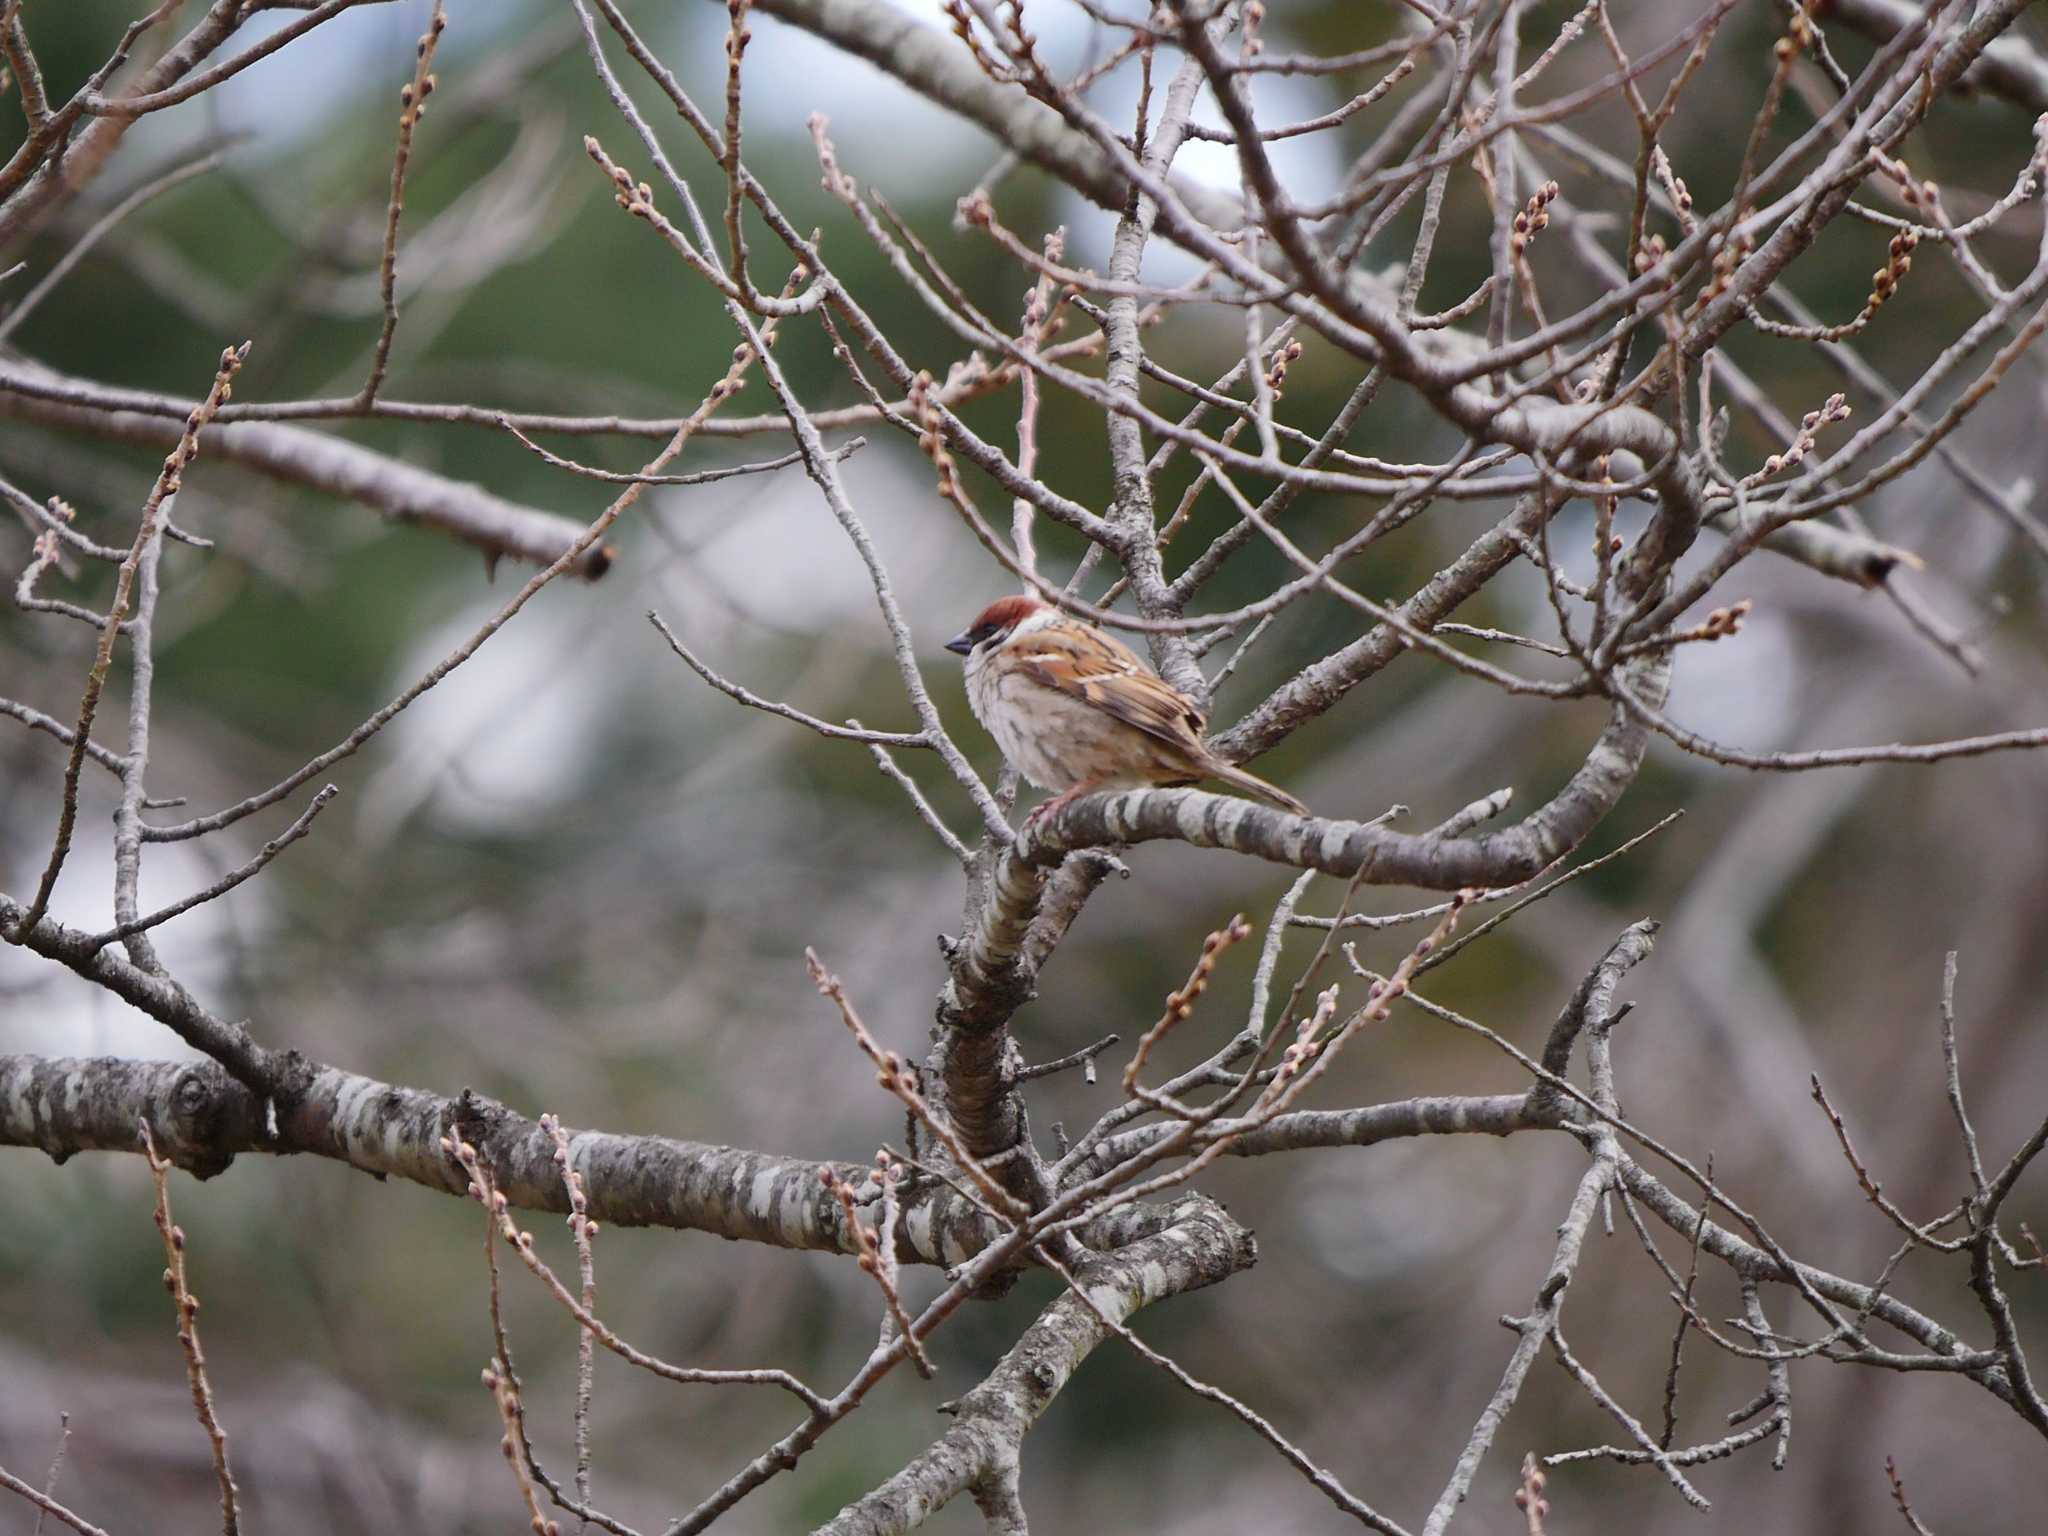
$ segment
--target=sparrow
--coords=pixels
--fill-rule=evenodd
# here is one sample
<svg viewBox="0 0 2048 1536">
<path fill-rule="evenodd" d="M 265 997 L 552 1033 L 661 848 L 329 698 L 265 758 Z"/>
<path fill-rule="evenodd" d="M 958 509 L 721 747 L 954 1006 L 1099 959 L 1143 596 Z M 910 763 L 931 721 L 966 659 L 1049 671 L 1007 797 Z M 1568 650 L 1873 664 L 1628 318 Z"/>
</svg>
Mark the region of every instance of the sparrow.
<svg viewBox="0 0 2048 1536">
<path fill-rule="evenodd" d="M 963 657 L 967 696 L 975 714 L 1022 778 L 1057 795 L 1033 811 L 1031 822 L 1089 792 L 1218 780 L 1300 816 L 1310 813 L 1296 798 L 1216 755 L 1203 740 L 1205 717 L 1195 702 L 1165 681 L 1131 649 L 1101 629 L 1067 615 L 1029 593 L 992 602 L 946 649 Z"/>
</svg>

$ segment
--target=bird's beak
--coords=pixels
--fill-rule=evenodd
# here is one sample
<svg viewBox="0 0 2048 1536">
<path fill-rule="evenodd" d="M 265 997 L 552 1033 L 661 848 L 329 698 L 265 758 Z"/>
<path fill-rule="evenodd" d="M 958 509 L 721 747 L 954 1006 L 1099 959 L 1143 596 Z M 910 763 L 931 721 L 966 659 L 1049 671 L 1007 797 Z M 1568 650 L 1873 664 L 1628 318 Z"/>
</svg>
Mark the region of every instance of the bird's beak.
<svg viewBox="0 0 2048 1536">
<path fill-rule="evenodd" d="M 974 650 L 974 642 L 969 633 L 963 632 L 947 642 L 944 648 L 948 651 L 963 656 L 969 655 Z"/>
</svg>

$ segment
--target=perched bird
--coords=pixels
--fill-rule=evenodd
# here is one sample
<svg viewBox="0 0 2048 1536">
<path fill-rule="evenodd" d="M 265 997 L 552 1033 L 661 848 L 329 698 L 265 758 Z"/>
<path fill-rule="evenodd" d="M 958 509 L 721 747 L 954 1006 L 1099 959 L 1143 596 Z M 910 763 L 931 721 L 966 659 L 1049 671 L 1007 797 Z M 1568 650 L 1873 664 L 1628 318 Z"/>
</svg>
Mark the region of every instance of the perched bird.
<svg viewBox="0 0 2048 1536">
<path fill-rule="evenodd" d="M 1033 785 L 1058 792 L 1032 819 L 1090 792 L 1216 779 L 1298 815 L 1310 814 L 1300 801 L 1213 753 L 1203 740 L 1204 715 L 1192 700 L 1169 684 L 1122 642 L 1029 594 L 1019 594 L 993 602 L 945 648 L 964 657 L 969 704 L 1013 767 Z"/>
</svg>

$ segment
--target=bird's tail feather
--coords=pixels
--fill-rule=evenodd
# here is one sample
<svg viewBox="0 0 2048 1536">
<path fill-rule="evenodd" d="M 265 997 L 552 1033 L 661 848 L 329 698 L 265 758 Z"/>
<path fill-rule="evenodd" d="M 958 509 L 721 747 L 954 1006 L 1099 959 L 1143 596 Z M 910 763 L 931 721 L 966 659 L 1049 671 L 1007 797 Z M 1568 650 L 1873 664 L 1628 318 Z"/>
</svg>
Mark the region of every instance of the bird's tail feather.
<svg viewBox="0 0 2048 1536">
<path fill-rule="evenodd" d="M 1214 777 L 1298 816 L 1307 816 L 1311 814 L 1306 805 L 1268 782 L 1238 767 L 1218 760 L 1212 767 Z"/>
</svg>

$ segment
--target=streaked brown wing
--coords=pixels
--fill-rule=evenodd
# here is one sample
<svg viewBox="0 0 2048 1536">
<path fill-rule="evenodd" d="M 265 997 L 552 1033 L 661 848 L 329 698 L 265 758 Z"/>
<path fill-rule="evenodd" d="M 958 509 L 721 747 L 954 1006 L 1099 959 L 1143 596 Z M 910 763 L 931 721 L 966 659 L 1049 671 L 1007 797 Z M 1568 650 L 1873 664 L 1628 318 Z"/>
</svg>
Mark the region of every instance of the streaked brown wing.
<svg viewBox="0 0 2048 1536">
<path fill-rule="evenodd" d="M 1122 643 L 1098 631 L 1064 626 L 1025 636 L 1016 659 L 1022 673 L 1034 681 L 1078 699 L 1178 749 L 1200 754 L 1204 718 L 1191 700 L 1163 680 Z"/>
</svg>

